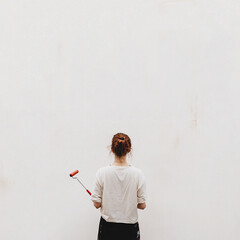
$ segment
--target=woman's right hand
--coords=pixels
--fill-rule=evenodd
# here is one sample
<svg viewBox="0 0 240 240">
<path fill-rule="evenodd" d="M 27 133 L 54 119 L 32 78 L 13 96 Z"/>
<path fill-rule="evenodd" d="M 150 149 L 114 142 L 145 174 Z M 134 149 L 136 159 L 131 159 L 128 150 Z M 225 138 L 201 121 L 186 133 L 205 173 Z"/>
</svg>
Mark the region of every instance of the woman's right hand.
<svg viewBox="0 0 240 240">
<path fill-rule="evenodd" d="M 138 209 L 142 209 L 142 210 L 146 208 L 146 203 L 138 203 L 137 207 Z"/>
</svg>

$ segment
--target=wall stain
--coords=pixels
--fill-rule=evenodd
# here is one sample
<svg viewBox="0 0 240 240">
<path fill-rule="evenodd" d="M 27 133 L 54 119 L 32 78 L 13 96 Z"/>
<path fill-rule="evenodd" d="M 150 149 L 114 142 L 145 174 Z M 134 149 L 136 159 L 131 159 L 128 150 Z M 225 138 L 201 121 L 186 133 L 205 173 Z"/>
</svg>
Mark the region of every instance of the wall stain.
<svg viewBox="0 0 240 240">
<path fill-rule="evenodd" d="M 1 161 L 0 163 L 0 189 L 1 191 L 5 190 L 8 186 L 8 182 L 4 176 L 3 172 L 4 168 L 3 170 L 3 165 Z"/>
<path fill-rule="evenodd" d="M 179 145 L 180 139 L 179 141 L 179 136 L 177 136 L 175 142 L 175 147 L 176 149 Z"/>
<path fill-rule="evenodd" d="M 7 185 L 7 183 L 1 176 L 0 178 L 0 189 L 4 189 Z"/>
<path fill-rule="evenodd" d="M 198 116 L 199 118 L 198 113 L 198 96 L 195 96 L 195 99 L 193 105 L 191 107 L 191 112 L 193 127 L 196 128 L 197 128 L 198 124 Z"/>
</svg>

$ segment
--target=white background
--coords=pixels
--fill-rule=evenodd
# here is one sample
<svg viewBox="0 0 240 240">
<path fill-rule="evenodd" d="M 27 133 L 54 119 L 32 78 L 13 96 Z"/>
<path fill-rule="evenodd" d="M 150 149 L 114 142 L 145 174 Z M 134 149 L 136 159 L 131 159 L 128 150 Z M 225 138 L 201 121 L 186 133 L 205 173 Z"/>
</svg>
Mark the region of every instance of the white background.
<svg viewBox="0 0 240 240">
<path fill-rule="evenodd" d="M 88 188 L 92 190 L 97 169 L 112 162 L 114 157 L 108 153 L 114 133 L 121 132 L 128 134 L 132 141 L 133 155 L 127 159 L 134 165 L 142 169 L 146 175 L 148 196 L 147 207 L 144 211 L 139 210 L 139 221 L 142 240 L 240 240 L 240 177 L 239 173 L 240 113 L 240 89 L 239 85 L 240 69 L 240 4 L 238 0 L 72 0 L 1 0 L 0 5 L 0 212 L 0 237 L 5 240 L 67 240 L 71 239 L 90 240 L 96 239 L 100 214 L 93 206 L 89 196 L 77 181 L 70 178 L 69 173 L 76 169 L 80 171 L 78 176 Z"/>
</svg>

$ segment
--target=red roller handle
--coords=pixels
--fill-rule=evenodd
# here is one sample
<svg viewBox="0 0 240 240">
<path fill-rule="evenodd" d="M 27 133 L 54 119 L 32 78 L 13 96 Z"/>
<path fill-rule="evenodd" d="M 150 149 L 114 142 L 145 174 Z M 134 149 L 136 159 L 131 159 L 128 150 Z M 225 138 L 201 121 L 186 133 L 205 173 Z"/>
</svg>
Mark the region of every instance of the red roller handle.
<svg viewBox="0 0 240 240">
<path fill-rule="evenodd" d="M 76 170 L 74 172 L 70 173 L 70 177 L 72 177 L 78 173 L 80 171 Z"/>
<path fill-rule="evenodd" d="M 86 190 L 91 197 L 91 192 L 87 189 Z"/>
</svg>

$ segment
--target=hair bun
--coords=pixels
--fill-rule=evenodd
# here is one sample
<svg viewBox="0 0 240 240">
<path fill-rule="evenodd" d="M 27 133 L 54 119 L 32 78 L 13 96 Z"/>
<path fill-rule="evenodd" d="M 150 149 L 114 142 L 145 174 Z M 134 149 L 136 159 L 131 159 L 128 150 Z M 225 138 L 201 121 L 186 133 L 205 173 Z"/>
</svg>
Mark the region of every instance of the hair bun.
<svg viewBox="0 0 240 240">
<path fill-rule="evenodd" d="M 120 132 L 120 133 L 115 134 L 112 139 L 111 152 L 113 152 L 116 156 L 121 157 L 126 155 L 126 154 L 131 152 L 131 140 L 128 135 L 125 134 Z"/>
</svg>

